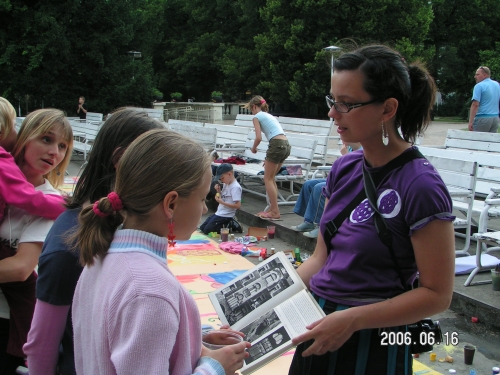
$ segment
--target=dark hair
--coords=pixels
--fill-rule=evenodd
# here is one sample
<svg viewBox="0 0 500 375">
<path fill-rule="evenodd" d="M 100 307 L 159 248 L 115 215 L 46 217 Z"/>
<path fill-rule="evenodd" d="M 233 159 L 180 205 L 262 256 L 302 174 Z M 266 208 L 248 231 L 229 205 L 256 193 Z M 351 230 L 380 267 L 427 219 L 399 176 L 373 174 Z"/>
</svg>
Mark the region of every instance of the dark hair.
<svg viewBox="0 0 500 375">
<path fill-rule="evenodd" d="M 146 132 L 153 129 L 164 129 L 163 125 L 155 119 L 148 117 L 146 113 L 130 109 L 119 108 L 105 121 L 97 135 L 87 164 L 75 188 L 72 200 L 68 207 L 72 209 L 80 207 L 88 200 L 93 202 L 106 195 L 113 190 L 116 172 L 115 165 L 123 154 L 126 149 L 137 137 Z"/>
<path fill-rule="evenodd" d="M 80 248 L 80 262 L 84 265 L 92 265 L 96 256 L 102 258 L 106 255 L 117 227 L 124 221 L 120 211 L 126 212 L 126 216 L 136 216 L 147 217 L 151 212 L 165 197 L 170 191 L 176 191 L 180 197 L 188 198 L 195 189 L 201 185 L 204 175 L 211 163 L 208 155 L 200 144 L 180 134 L 166 130 L 152 130 L 138 137 L 125 152 L 120 162 L 117 174 L 115 191 L 122 203 L 122 210 L 114 211 L 110 198 L 106 197 L 107 193 L 96 204 L 96 208 L 106 216 L 102 217 L 96 214 L 92 205 L 88 206 L 82 210 L 79 216 L 80 227 L 70 240 L 77 240 L 76 246 Z"/>
<path fill-rule="evenodd" d="M 364 82 L 364 89 L 375 99 L 385 100 L 389 98 L 395 98 L 399 102 L 395 120 L 396 127 L 400 127 L 405 141 L 414 143 L 416 139 L 427 127 L 431 119 L 431 112 L 435 99 L 436 86 L 434 80 L 423 65 L 418 62 L 408 65 L 398 52 L 384 45 L 369 45 L 341 55 L 334 63 L 334 71 L 359 69 L 365 77 Z"/>
</svg>

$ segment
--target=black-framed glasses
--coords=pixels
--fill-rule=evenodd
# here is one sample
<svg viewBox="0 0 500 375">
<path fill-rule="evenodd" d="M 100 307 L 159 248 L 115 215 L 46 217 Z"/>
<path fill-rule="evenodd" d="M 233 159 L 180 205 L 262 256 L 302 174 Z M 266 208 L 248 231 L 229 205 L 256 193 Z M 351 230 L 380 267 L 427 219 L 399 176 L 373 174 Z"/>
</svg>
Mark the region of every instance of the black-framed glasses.
<svg viewBox="0 0 500 375">
<path fill-rule="evenodd" d="M 356 108 L 371 104 L 378 102 L 382 102 L 381 101 L 380 99 L 375 99 L 368 102 L 360 103 L 353 103 L 337 102 L 330 96 L 332 95 L 328 95 L 325 97 L 328 108 L 332 109 L 330 108 L 334 107 L 338 113 L 347 113 Z"/>
</svg>

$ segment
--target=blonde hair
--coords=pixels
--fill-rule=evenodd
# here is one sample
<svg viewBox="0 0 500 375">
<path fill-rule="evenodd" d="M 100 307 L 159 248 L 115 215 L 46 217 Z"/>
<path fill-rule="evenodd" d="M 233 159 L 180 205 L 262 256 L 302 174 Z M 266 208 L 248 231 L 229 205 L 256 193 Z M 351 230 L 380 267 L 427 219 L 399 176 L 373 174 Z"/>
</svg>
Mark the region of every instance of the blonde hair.
<svg viewBox="0 0 500 375">
<path fill-rule="evenodd" d="M 68 121 L 63 112 L 57 109 L 40 109 L 30 113 L 24 120 L 18 133 L 17 140 L 12 151 L 12 156 L 14 157 L 16 164 L 20 165 L 24 159 L 26 144 L 42 134 L 48 133 L 54 127 L 60 127 L 64 139 L 68 144 L 65 156 L 61 162 L 50 172 L 43 176 L 56 188 L 64 182 L 64 173 L 70 161 L 73 145 L 73 136 L 72 129 Z"/>
<path fill-rule="evenodd" d="M 269 111 L 269 107 L 266 101 L 262 96 L 256 95 L 244 106 L 244 108 L 249 109 L 251 109 L 251 106 L 254 105 L 260 108 L 262 111 L 267 112 Z"/>
<path fill-rule="evenodd" d="M 5 139 L 10 133 L 12 131 L 13 123 L 16 117 L 16 113 L 14 108 L 8 100 L 0 96 L 0 140 Z"/>
<path fill-rule="evenodd" d="M 108 197 L 101 198 L 97 203 L 97 209 L 108 216 L 103 217 L 96 215 L 91 205 L 83 209 L 79 216 L 80 227 L 75 234 L 68 239 L 69 243 L 74 243 L 76 248 L 80 248 L 80 261 L 82 265 L 93 265 L 95 256 L 103 258 L 109 249 L 115 230 L 123 222 L 122 211 L 128 216 L 139 216 L 146 217 L 165 197 L 170 191 L 176 191 L 180 197 L 189 197 L 193 191 L 200 185 L 204 175 L 211 162 L 209 157 L 200 144 L 184 136 L 171 131 L 162 129 L 149 131 L 141 135 L 129 146 L 120 160 L 116 176 L 115 191 L 122 203 L 123 207 L 119 212 L 115 212 Z"/>
</svg>

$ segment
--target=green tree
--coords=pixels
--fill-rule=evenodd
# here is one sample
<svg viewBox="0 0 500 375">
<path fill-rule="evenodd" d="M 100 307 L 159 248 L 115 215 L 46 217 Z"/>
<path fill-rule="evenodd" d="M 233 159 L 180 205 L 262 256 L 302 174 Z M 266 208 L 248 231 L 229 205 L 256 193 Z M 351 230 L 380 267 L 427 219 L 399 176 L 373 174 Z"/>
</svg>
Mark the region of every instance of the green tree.
<svg viewBox="0 0 500 375">
<path fill-rule="evenodd" d="M 153 79 L 152 58 L 155 37 L 159 32 L 151 22 L 151 12 L 155 2 L 144 0 L 121 1 L 115 0 L 108 1 L 62 2 L 52 0 L 27 2 L 12 0 L 9 7 L 0 7 L 0 75 L 4 95 L 15 102 L 19 98 L 30 97 L 29 110 L 44 105 L 66 109 L 70 115 L 74 114 L 77 97 L 81 95 L 86 96 L 90 111 L 107 112 L 120 105 L 129 104 L 150 106 Z M 127 54 L 128 50 L 140 49 L 145 58 L 134 62 Z"/>
<path fill-rule="evenodd" d="M 434 49 L 434 56 L 430 63 L 432 71 L 435 77 L 439 89 L 447 99 L 454 102 L 450 105 L 456 109 L 458 115 L 460 111 L 464 117 L 470 104 L 470 99 L 474 83 L 474 73 L 478 66 L 485 63 L 481 61 L 480 51 L 494 50 L 496 41 L 500 40 L 500 2 L 496 0 L 457 0 L 453 1 L 439 0 L 433 0 L 432 5 L 434 17 L 426 42 L 427 47 Z"/>
<path fill-rule="evenodd" d="M 382 42 L 404 46 L 412 45 L 411 54 L 417 56 L 424 53 L 423 43 L 432 19 L 432 10 L 427 1 L 421 0 L 362 0 L 358 1 L 294 0 L 289 1 L 271 0 L 259 12 L 268 29 L 254 38 L 262 71 L 262 79 L 257 88 L 273 100 L 285 104 L 293 101 L 303 112 L 315 103 L 322 108 L 325 94 L 329 91 L 329 78 L 330 70 L 325 62 L 329 61 L 328 54 L 319 52 L 326 46 L 342 44 L 342 40 L 349 38 L 357 40 L 361 45 L 370 42 Z"/>
</svg>

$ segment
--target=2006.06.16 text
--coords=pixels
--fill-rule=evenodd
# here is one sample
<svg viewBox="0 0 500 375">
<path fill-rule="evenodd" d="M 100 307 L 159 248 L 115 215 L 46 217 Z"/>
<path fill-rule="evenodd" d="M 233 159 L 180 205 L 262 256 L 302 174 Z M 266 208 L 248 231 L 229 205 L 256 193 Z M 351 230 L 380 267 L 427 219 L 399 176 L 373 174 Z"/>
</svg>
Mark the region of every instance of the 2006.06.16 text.
<svg viewBox="0 0 500 375">
<path fill-rule="evenodd" d="M 380 333 L 382 346 L 393 345 L 410 345 L 414 344 L 425 345 L 433 345 L 441 343 L 435 335 L 434 332 L 426 332 L 424 331 L 419 334 L 418 337 L 412 337 L 411 332 L 390 332 L 384 331 Z M 458 332 L 451 331 L 453 332 L 443 332 L 442 336 L 444 345 L 448 345 L 457 346 L 459 343 L 459 336 Z"/>
</svg>

